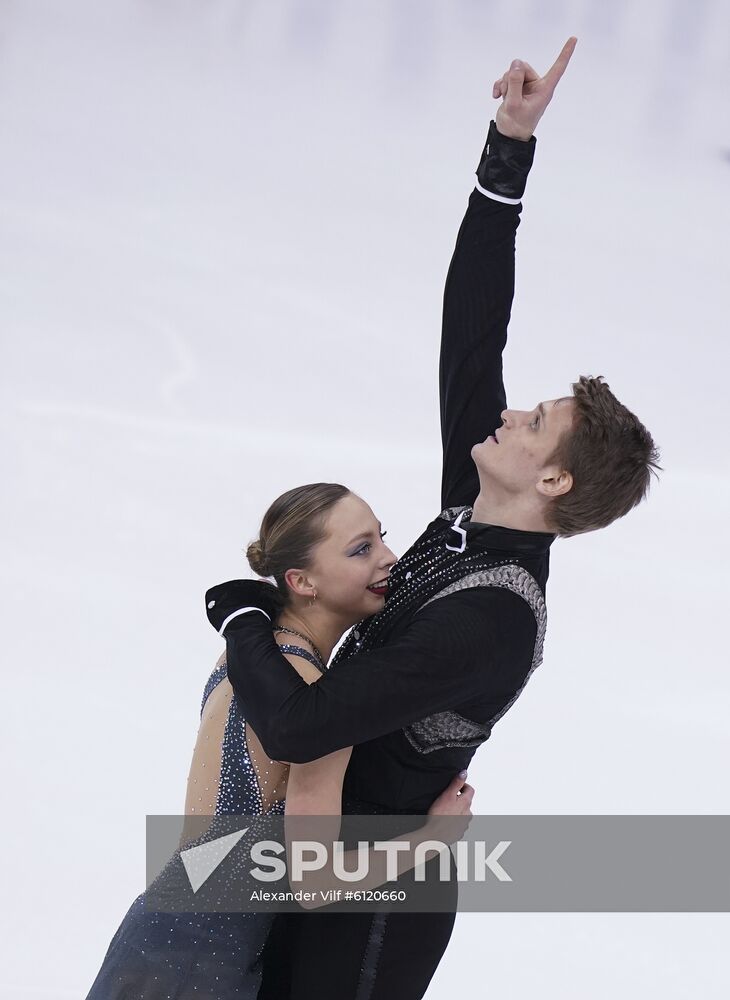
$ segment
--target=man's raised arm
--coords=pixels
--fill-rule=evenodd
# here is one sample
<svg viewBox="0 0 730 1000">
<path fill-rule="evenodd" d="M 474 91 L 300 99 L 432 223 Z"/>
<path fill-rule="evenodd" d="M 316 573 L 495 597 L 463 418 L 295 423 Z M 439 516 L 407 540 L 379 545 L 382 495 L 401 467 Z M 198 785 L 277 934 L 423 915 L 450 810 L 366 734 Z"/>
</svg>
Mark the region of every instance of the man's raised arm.
<svg viewBox="0 0 730 1000">
<path fill-rule="evenodd" d="M 477 172 L 477 182 L 460 229 L 445 285 L 439 375 L 443 457 L 441 507 L 472 505 L 480 489 L 477 472 L 471 457 L 471 448 L 499 426 L 506 401 L 502 375 L 502 359 L 514 292 L 514 261 L 515 239 L 526 181 L 534 157 L 535 139 L 533 133 L 571 57 L 576 41 L 573 37 L 567 41 L 551 70 L 541 78 L 529 64 L 515 60 L 507 73 L 493 85 L 493 96 L 504 98 L 489 131 Z"/>
</svg>

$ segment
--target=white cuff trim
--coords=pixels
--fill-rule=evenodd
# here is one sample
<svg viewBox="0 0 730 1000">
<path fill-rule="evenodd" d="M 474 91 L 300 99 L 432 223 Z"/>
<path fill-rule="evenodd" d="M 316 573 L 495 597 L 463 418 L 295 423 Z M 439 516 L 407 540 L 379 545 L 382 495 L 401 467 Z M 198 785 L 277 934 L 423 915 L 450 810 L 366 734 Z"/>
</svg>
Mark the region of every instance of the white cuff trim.
<svg viewBox="0 0 730 1000">
<path fill-rule="evenodd" d="M 244 607 L 230 614 L 223 622 L 219 630 L 219 634 L 222 636 L 227 625 L 235 618 L 243 614 L 251 612 L 259 612 L 269 619 L 270 622 L 271 620 L 269 615 L 261 609 L 256 607 Z"/>
<path fill-rule="evenodd" d="M 521 198 L 515 199 L 502 196 L 489 191 L 481 186 L 477 180 L 476 183 L 476 187 L 481 193 L 493 200 L 503 203 L 513 205 L 519 205 L 522 200 Z"/>
</svg>

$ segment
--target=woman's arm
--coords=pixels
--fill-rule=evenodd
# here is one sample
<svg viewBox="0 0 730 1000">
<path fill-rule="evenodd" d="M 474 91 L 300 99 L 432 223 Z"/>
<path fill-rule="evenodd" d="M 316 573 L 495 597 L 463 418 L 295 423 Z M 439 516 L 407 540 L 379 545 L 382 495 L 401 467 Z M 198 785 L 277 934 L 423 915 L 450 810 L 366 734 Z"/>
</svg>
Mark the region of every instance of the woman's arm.
<svg viewBox="0 0 730 1000">
<path fill-rule="evenodd" d="M 471 805 L 474 789 L 465 783 L 465 772 L 457 775 L 432 805 L 422 827 L 387 842 L 377 850 L 369 849 L 367 874 L 355 883 L 339 879 L 332 865 L 333 845 L 340 835 L 342 784 L 352 748 L 345 748 L 311 763 L 292 765 L 286 801 L 285 826 L 290 886 L 295 890 L 303 890 L 311 897 L 301 900 L 300 905 L 305 909 L 314 909 L 331 903 L 327 896 L 328 891 L 354 889 L 366 891 L 393 881 L 393 873 L 388 871 L 390 858 L 385 848 L 385 844 L 407 844 L 409 848 L 396 851 L 396 878 L 416 865 L 416 849 L 430 840 L 451 843 L 463 836 L 471 816 Z M 296 881 L 290 876 L 293 869 L 292 846 L 294 841 L 313 841 L 323 846 L 327 852 L 326 865 L 313 871 L 302 872 L 302 878 Z M 359 851 L 351 850 L 342 853 L 342 865 L 348 871 L 355 871 L 359 862 Z"/>
</svg>

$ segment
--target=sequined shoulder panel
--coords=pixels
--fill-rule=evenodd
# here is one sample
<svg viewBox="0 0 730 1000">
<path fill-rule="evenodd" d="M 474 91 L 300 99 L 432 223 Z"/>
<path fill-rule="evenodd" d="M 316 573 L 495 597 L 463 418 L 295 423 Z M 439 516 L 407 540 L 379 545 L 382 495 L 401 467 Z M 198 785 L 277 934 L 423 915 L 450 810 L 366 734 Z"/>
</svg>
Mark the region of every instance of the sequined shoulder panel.
<svg viewBox="0 0 730 1000">
<path fill-rule="evenodd" d="M 419 753 L 428 753 L 448 747 L 467 747 L 478 746 L 488 738 L 494 725 L 512 705 L 524 688 L 532 673 L 542 661 L 547 621 L 546 603 L 540 586 L 528 571 L 516 564 L 506 564 L 474 572 L 454 582 L 436 594 L 421 606 L 425 607 L 436 600 L 462 590 L 478 587 L 499 587 L 511 591 L 528 603 L 536 619 L 537 630 L 531 665 L 523 683 L 510 700 L 501 710 L 483 724 L 477 723 L 453 711 L 436 713 L 405 728 L 404 733 L 411 744 Z"/>
<path fill-rule="evenodd" d="M 300 656 L 312 663 L 323 674 L 322 666 L 315 656 L 309 651 L 303 648 L 289 644 L 280 644 L 278 649 L 283 653 Z"/>
<path fill-rule="evenodd" d="M 463 512 L 469 512 L 468 518 L 465 513 L 465 519 L 470 519 L 472 511 L 471 507 L 467 505 L 463 506 L 459 506 L 447 508 L 441 511 L 438 517 L 445 520 L 452 521 L 457 516 Z"/>
</svg>

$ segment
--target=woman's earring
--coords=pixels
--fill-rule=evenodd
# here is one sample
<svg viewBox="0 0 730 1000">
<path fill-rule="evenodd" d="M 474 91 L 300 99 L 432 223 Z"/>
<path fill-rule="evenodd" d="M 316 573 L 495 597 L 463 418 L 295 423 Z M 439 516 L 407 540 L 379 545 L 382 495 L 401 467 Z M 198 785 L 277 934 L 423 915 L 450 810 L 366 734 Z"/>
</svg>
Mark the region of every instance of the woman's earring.
<svg viewBox="0 0 730 1000">
<path fill-rule="evenodd" d="M 308 606 L 311 607 L 313 606 L 316 600 L 317 596 L 316 589 L 314 589 L 313 592 L 313 596 L 311 600 L 310 601 Z"/>
</svg>

